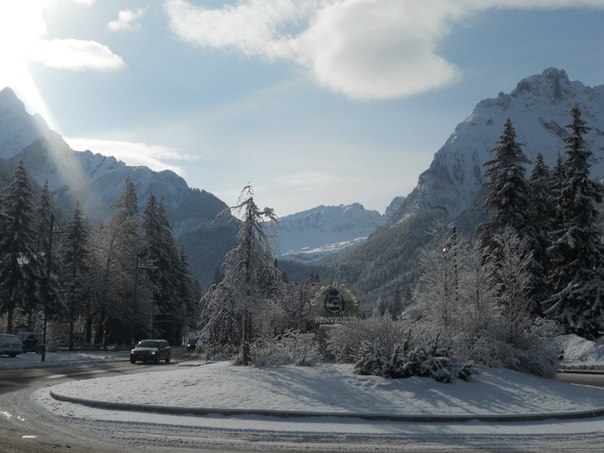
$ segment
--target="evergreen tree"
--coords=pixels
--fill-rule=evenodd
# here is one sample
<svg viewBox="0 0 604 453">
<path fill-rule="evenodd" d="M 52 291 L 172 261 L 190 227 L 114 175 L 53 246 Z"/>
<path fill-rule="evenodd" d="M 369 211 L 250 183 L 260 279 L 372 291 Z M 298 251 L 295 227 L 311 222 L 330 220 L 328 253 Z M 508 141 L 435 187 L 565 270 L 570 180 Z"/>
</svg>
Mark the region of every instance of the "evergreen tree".
<svg viewBox="0 0 604 453">
<path fill-rule="evenodd" d="M 91 253 L 89 241 L 90 233 L 90 227 L 85 218 L 78 202 L 69 221 L 63 230 L 59 255 L 62 269 L 63 288 L 66 292 L 66 302 L 69 325 L 69 350 L 73 349 L 75 323 L 80 315 L 83 314 L 84 302 L 89 299 L 89 290 L 90 286 L 89 275 L 91 267 L 90 262 Z"/>
<path fill-rule="evenodd" d="M 95 284 L 93 296 L 86 311 L 86 338 L 90 336 L 93 323 L 97 323 L 95 343 L 103 341 L 102 335 L 104 330 L 112 342 L 127 343 L 145 335 L 150 315 L 146 307 L 148 287 L 143 270 L 146 266 L 143 257 L 143 243 L 141 233 L 142 220 L 138 208 L 138 202 L 135 188 L 129 178 L 125 178 L 120 195 L 111 205 L 114 210 L 112 218 L 93 235 L 95 268 L 93 272 Z"/>
<path fill-rule="evenodd" d="M 602 187 L 590 178 L 590 160 L 592 153 L 586 146 L 584 136 L 589 130 L 582 116 L 580 108 L 576 105 L 571 109 L 572 121 L 567 127 L 571 133 L 565 138 L 567 159 L 564 165 L 564 182 L 558 201 L 559 216 L 562 228 L 556 232 L 556 240 L 550 249 L 553 270 L 551 280 L 555 293 L 547 302 L 547 313 L 557 318 L 570 331 L 589 338 L 597 338 L 604 329 L 604 247 L 602 243 L 602 233 L 596 225 L 597 215 L 596 204 L 602 201 Z"/>
<path fill-rule="evenodd" d="M 484 163 L 487 180 L 484 184 L 485 191 L 484 206 L 491 213 L 490 220 L 486 223 L 479 226 L 479 236 L 486 244 L 494 234 L 502 232 L 506 228 L 511 228 L 522 237 L 529 222 L 529 191 L 525 176 L 525 165 L 529 162 L 520 146 L 516 141 L 516 133 L 510 118 L 505 123 L 503 132 L 494 150 L 495 158 Z"/>
<path fill-rule="evenodd" d="M 46 180 L 37 202 L 35 218 L 36 220 L 36 227 L 37 245 L 36 252 L 41 262 L 44 273 L 43 287 L 42 295 L 46 309 L 46 314 L 51 313 L 58 313 L 58 307 L 50 306 L 45 305 L 52 300 L 57 300 L 57 294 L 61 285 L 57 280 L 58 268 L 56 260 L 52 260 L 52 250 L 50 246 L 53 234 L 52 230 L 55 224 L 54 207 L 53 199 Z"/>
<path fill-rule="evenodd" d="M 180 303 L 180 308 L 177 314 L 178 319 L 174 320 L 177 326 L 195 328 L 195 323 L 198 317 L 198 302 L 201 296 L 199 285 L 190 274 L 188 257 L 185 252 L 183 244 L 181 246 L 179 252 L 176 271 L 178 280 L 178 294 L 177 299 Z"/>
<path fill-rule="evenodd" d="M 552 197 L 552 175 L 543 161 L 543 157 L 539 152 L 536 157 L 534 166 L 529 177 L 530 203 L 530 222 L 531 228 L 527 231 L 531 234 L 527 239 L 527 245 L 533 254 L 533 259 L 530 265 L 531 283 L 531 298 L 534 302 L 532 310 L 533 314 L 541 314 L 541 303 L 550 296 L 551 292 L 547 280 L 547 276 L 549 272 L 549 262 L 547 250 L 551 242 L 551 233 L 556 217 L 555 201 Z"/>
<path fill-rule="evenodd" d="M 202 299 L 202 333 L 204 342 L 211 348 L 218 349 L 229 346 L 240 348 L 240 364 L 249 365 L 249 346 L 254 335 L 268 335 L 278 329 L 274 321 L 283 318 L 283 309 L 278 302 L 282 299 L 285 292 L 285 285 L 280 271 L 275 267 L 269 240 L 263 222 L 276 220 L 276 216 L 272 208 L 259 209 L 254 200 L 252 187 L 246 185 L 241 194 L 238 205 L 232 208 L 238 213 L 242 220 L 237 237 L 238 245 L 226 255 L 223 267 L 224 277 L 221 282 L 211 287 Z"/>
<path fill-rule="evenodd" d="M 556 163 L 551 173 L 550 185 L 552 202 L 554 206 L 554 211 L 551 229 L 552 232 L 562 230 L 562 225 L 563 223 L 560 209 L 558 209 L 558 204 L 565 181 L 565 163 L 559 151 L 558 153 Z"/>
<path fill-rule="evenodd" d="M 37 238 L 36 234 L 32 188 L 24 163 L 20 161 L 13 174 L 6 194 L 3 199 L 4 211 L 2 218 L 0 245 L 0 315 L 7 314 L 7 330 L 10 334 L 13 330 L 14 309 L 20 308 L 28 313 L 40 306 L 41 302 L 38 292 L 39 285 L 44 277 L 42 268 L 37 252 Z"/>
<path fill-rule="evenodd" d="M 180 308 L 178 297 L 179 280 L 178 271 L 178 256 L 175 248 L 170 226 L 165 211 L 163 199 L 158 203 L 155 195 L 151 194 L 143 214 L 143 243 L 146 274 L 151 286 L 152 297 L 151 304 L 151 335 L 159 334 L 174 341 L 178 339 L 180 326 L 174 325 L 174 317 Z"/>
<path fill-rule="evenodd" d="M 39 254 L 45 253 L 48 249 L 48 243 L 50 236 L 50 225 L 54 207 L 53 205 L 52 196 L 50 193 L 48 185 L 48 181 L 46 181 L 43 187 L 37 202 L 35 217 L 36 221 L 36 233 L 38 241 L 37 242 L 36 252 Z"/>
</svg>

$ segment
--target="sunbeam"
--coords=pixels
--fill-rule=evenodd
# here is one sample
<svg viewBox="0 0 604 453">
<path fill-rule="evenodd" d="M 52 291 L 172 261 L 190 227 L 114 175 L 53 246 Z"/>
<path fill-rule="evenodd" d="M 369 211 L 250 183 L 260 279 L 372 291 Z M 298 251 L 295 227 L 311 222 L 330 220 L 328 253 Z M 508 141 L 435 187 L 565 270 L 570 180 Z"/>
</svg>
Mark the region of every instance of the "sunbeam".
<svg viewBox="0 0 604 453">
<path fill-rule="evenodd" d="M 17 95 L 28 107 L 31 112 L 40 114 L 51 127 L 55 127 L 53 119 L 29 72 L 28 62 L 35 53 L 40 39 L 46 32 L 46 24 L 43 17 L 44 2 L 40 0 L 3 0 L 0 4 L 0 88 L 9 87 L 13 89 Z"/>
</svg>

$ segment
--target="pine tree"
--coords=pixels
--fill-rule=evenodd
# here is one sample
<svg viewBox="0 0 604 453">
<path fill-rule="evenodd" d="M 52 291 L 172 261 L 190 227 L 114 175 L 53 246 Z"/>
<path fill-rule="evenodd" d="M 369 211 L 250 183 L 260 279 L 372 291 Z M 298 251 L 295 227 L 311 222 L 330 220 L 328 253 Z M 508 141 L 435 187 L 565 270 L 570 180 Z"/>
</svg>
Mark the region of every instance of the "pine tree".
<svg viewBox="0 0 604 453">
<path fill-rule="evenodd" d="M 565 163 L 560 153 L 558 151 L 556 163 L 553 169 L 552 169 L 550 182 L 552 202 L 554 206 L 554 215 L 552 222 L 551 231 L 558 231 L 562 229 L 562 225 L 563 223 L 560 209 L 558 209 L 558 204 L 565 181 Z"/>
<path fill-rule="evenodd" d="M 146 310 L 149 291 L 149 287 L 144 270 L 146 265 L 143 255 L 142 219 L 138 209 L 138 201 L 135 187 L 128 177 L 124 180 L 120 196 L 110 205 L 114 210 L 110 220 L 93 235 L 95 267 L 95 288 L 93 297 L 86 311 L 87 323 L 86 334 L 88 338 L 93 322 L 97 323 L 95 342 L 101 342 L 103 330 L 115 342 L 133 342 L 144 335 L 149 325 L 150 310 Z"/>
<path fill-rule="evenodd" d="M 123 330 L 129 328 L 132 339 L 137 338 L 141 327 L 139 318 L 143 318 L 143 311 L 141 307 L 136 308 L 139 303 L 138 299 L 145 285 L 143 275 L 139 268 L 144 267 L 143 252 L 143 244 L 141 232 L 142 224 L 142 219 L 138 209 L 138 201 L 135 188 L 130 179 L 126 176 L 120 195 L 113 205 L 115 212 L 105 227 L 111 246 L 111 264 L 110 268 L 113 291 L 111 310 L 107 311 L 107 315 L 113 319 L 112 324 L 116 330 Z M 130 322 L 123 322 L 128 318 Z"/>
<path fill-rule="evenodd" d="M 51 299 L 56 301 L 60 285 L 57 279 L 58 271 L 58 267 L 52 259 L 52 249 L 51 244 L 54 233 L 52 230 L 55 224 L 54 207 L 53 199 L 48 186 L 48 181 L 46 181 L 38 198 L 35 215 L 37 243 L 36 253 L 40 259 L 44 274 L 42 297 L 44 298 L 45 310 L 45 314 L 58 312 L 57 307 L 47 305 Z"/>
<path fill-rule="evenodd" d="M 36 252 L 37 246 L 32 188 L 24 163 L 20 161 L 13 174 L 6 194 L 3 199 L 4 213 L 2 220 L 2 235 L 0 239 L 0 290 L 1 294 L 0 303 L 0 315 L 7 314 L 7 330 L 10 334 L 13 330 L 14 309 L 20 308 L 29 313 L 41 305 L 38 289 L 44 277 L 41 263 Z"/>
<path fill-rule="evenodd" d="M 224 277 L 221 282 L 211 287 L 202 299 L 202 336 L 208 346 L 215 349 L 231 346 L 240 348 L 240 363 L 247 366 L 250 360 L 249 351 L 250 343 L 254 335 L 267 335 L 278 329 L 274 321 L 283 317 L 283 310 L 279 303 L 285 292 L 283 279 L 280 271 L 275 267 L 270 242 L 263 224 L 266 221 L 276 221 L 276 216 L 272 208 L 259 209 L 254 200 L 253 191 L 249 185 L 242 190 L 238 205 L 233 208 L 242 219 L 237 237 L 238 245 L 228 253 L 223 264 Z"/>
<path fill-rule="evenodd" d="M 145 268 L 148 280 L 151 286 L 152 297 L 151 304 L 151 335 L 159 334 L 174 341 L 177 340 L 179 326 L 174 325 L 174 316 L 180 308 L 178 297 L 179 278 L 178 273 L 178 257 L 175 247 L 170 225 L 166 216 L 163 199 L 158 202 L 155 196 L 151 194 L 143 214 L 143 235 Z"/>
<path fill-rule="evenodd" d="M 50 222 L 54 207 L 51 194 L 48 185 L 48 181 L 46 181 L 43 187 L 37 202 L 35 217 L 36 223 L 37 246 L 36 251 L 39 254 L 45 253 L 48 248 L 48 243 L 50 236 Z"/>
<path fill-rule="evenodd" d="M 529 191 L 525 176 L 525 165 L 529 162 L 520 146 L 516 141 L 516 133 L 510 118 L 505 123 L 503 132 L 494 150 L 495 158 L 486 162 L 484 166 L 487 180 L 484 184 L 485 191 L 484 206 L 491 213 L 490 220 L 486 223 L 479 226 L 479 236 L 486 244 L 497 232 L 501 233 L 506 228 L 511 228 L 523 238 L 525 230 L 529 224 Z"/>
<path fill-rule="evenodd" d="M 534 166 L 529 177 L 530 203 L 530 223 L 531 227 L 528 231 L 530 235 L 527 240 L 527 247 L 533 252 L 533 259 L 530 266 L 531 280 L 531 298 L 534 302 L 532 310 L 533 314 L 541 314 L 541 303 L 552 294 L 547 279 L 550 265 L 547 250 L 551 242 L 551 233 L 556 217 L 556 212 L 554 200 L 552 196 L 552 175 L 543 161 L 543 157 L 539 152 L 536 157 Z"/>
<path fill-rule="evenodd" d="M 198 302 L 201 296 L 199 286 L 190 274 L 188 257 L 185 252 L 183 244 L 181 245 L 178 256 L 177 267 L 176 271 L 178 280 L 178 294 L 177 299 L 180 303 L 180 308 L 177 315 L 176 325 L 182 327 L 187 326 L 190 328 L 194 327 L 198 317 Z"/>
<path fill-rule="evenodd" d="M 596 225 L 597 217 L 596 204 L 602 201 L 602 187 L 590 178 L 590 160 L 592 153 L 586 146 L 584 136 L 589 130 L 582 116 L 580 108 L 576 105 L 571 109 L 572 121 L 567 127 L 571 133 L 565 138 L 567 159 L 564 165 L 564 182 L 558 201 L 559 216 L 562 228 L 556 232 L 556 240 L 550 249 L 553 271 L 551 280 L 555 293 L 547 302 L 547 313 L 557 318 L 570 331 L 589 338 L 597 338 L 604 329 L 604 248 L 601 237 L 602 233 Z"/>
<path fill-rule="evenodd" d="M 62 285 L 66 292 L 67 309 L 69 324 L 69 349 L 73 350 L 74 332 L 75 323 L 82 312 L 84 303 L 89 297 L 88 290 L 90 286 L 89 280 L 91 251 L 89 242 L 90 232 L 90 227 L 85 218 L 78 202 L 75 207 L 71 218 L 63 230 L 59 258 L 61 263 L 63 284 Z"/>
</svg>

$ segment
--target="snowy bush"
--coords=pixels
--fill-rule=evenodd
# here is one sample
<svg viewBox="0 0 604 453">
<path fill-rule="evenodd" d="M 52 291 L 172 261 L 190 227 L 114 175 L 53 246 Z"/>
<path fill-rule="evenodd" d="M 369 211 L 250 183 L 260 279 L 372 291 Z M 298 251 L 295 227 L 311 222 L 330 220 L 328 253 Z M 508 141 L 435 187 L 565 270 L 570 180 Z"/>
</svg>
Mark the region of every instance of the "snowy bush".
<svg viewBox="0 0 604 453">
<path fill-rule="evenodd" d="M 252 344 L 251 351 L 251 355 L 254 365 L 259 366 L 268 366 L 287 365 L 291 364 L 299 366 L 311 366 L 320 362 L 322 357 L 315 333 L 302 333 L 298 331 L 288 330 L 285 333 L 277 337 L 267 337 L 258 339 Z"/>
<path fill-rule="evenodd" d="M 556 376 L 559 366 L 559 352 L 550 339 L 559 332 L 559 325 L 552 321 L 537 318 L 528 325 L 524 333 L 516 335 L 511 342 L 503 332 L 494 327 L 490 335 L 481 337 L 476 343 L 472 352 L 472 356 L 477 362 L 490 367 L 502 367 L 543 377 L 552 378 Z"/>
<path fill-rule="evenodd" d="M 451 349 L 438 344 L 438 339 L 429 347 L 413 346 L 410 338 L 406 338 L 402 343 L 396 344 L 390 353 L 378 344 L 364 340 L 358 352 L 358 357 L 354 367 L 354 373 L 361 375 L 371 375 L 394 379 L 405 378 L 413 376 L 430 377 L 439 382 L 452 382 L 456 377 L 467 381 L 474 372 L 471 362 L 460 364 L 453 359 Z"/>
<path fill-rule="evenodd" d="M 376 345 L 386 356 L 391 357 L 395 349 L 403 340 L 408 334 L 402 322 L 395 320 L 387 313 L 383 315 L 377 314 L 368 319 L 352 318 L 344 320 L 337 328 L 330 329 L 326 342 L 326 348 L 328 352 L 332 354 L 337 363 L 354 363 L 364 341 Z"/>
</svg>

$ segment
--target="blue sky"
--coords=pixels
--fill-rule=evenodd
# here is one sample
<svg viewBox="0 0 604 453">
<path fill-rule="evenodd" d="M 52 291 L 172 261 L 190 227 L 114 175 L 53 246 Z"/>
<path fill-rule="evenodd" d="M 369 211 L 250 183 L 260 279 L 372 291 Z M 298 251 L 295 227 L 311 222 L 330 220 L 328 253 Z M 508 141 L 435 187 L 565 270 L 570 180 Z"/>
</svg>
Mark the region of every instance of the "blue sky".
<svg viewBox="0 0 604 453">
<path fill-rule="evenodd" d="M 0 0 L 0 86 L 11 85 L 31 113 L 37 112 L 75 148 L 114 155 L 129 164 L 171 169 L 183 176 L 190 186 L 208 190 L 232 205 L 245 184 L 253 184 L 259 205 L 272 207 L 282 216 L 316 206 L 359 203 L 382 212 L 394 196 L 409 194 L 441 145 L 479 100 L 512 90 L 518 81 L 552 66 L 566 70 L 570 78 L 592 86 L 604 84 L 604 0 L 51 0 Z"/>
</svg>

